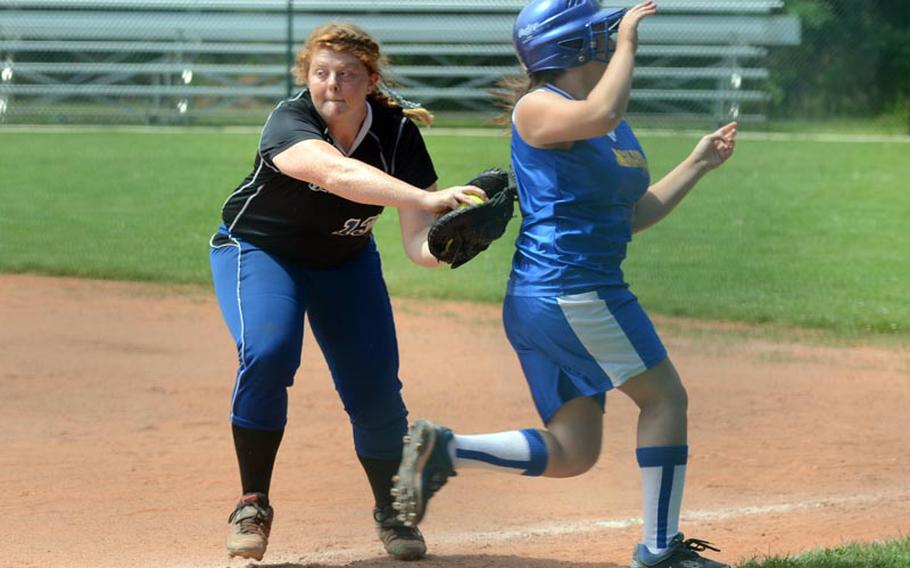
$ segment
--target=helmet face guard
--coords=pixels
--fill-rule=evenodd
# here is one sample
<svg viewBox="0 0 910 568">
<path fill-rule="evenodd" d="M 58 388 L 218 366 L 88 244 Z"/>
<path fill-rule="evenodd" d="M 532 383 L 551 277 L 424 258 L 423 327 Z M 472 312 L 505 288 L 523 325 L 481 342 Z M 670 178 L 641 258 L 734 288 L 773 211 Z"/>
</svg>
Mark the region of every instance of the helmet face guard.
<svg viewBox="0 0 910 568">
<path fill-rule="evenodd" d="M 513 41 L 521 64 L 529 72 L 576 67 L 591 61 L 608 62 L 613 50 L 611 38 L 616 32 L 620 21 L 625 13 L 625 9 L 601 9 L 595 0 L 535 0 L 524 8 L 517 18 L 513 32 Z"/>
<path fill-rule="evenodd" d="M 602 62 L 609 62 L 609 60 L 615 50 L 615 43 L 613 38 L 618 30 L 619 24 L 626 11 L 624 8 L 620 10 L 603 10 L 598 13 L 598 18 L 593 19 L 587 26 L 589 39 L 588 50 L 590 60 Z"/>
</svg>

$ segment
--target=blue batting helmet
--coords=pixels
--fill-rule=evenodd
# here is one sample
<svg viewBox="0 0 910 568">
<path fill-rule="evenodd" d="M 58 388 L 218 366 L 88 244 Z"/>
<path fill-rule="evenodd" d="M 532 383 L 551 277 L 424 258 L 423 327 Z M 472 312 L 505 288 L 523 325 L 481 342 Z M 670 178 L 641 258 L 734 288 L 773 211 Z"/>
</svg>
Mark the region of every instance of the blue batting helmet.
<svg viewBox="0 0 910 568">
<path fill-rule="evenodd" d="M 528 72 L 576 67 L 593 60 L 606 62 L 609 58 L 608 37 L 616 32 L 619 22 L 625 13 L 625 9 L 601 9 L 597 0 L 532 0 L 518 15 L 513 30 L 513 40 L 520 62 Z"/>
</svg>

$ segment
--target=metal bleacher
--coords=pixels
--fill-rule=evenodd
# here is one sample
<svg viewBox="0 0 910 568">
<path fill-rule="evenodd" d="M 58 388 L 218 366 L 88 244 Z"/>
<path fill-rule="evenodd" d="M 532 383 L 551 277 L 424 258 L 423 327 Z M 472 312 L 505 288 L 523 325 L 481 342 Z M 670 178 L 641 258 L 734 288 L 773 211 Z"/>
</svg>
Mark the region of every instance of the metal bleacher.
<svg viewBox="0 0 910 568">
<path fill-rule="evenodd" d="M 434 109 L 490 110 L 493 85 L 504 75 L 519 73 L 510 41 L 512 23 L 524 0 L 0 0 L 0 121 L 25 122 L 32 120 L 85 121 L 198 122 L 216 118 L 229 123 L 243 112 L 266 108 L 289 93 L 288 69 L 294 50 L 316 26 L 328 20 L 353 21 L 378 37 L 393 63 L 392 71 L 404 94 Z M 784 0 L 661 0 L 659 16 L 643 22 L 631 110 L 642 113 L 681 116 L 762 118 L 769 70 L 763 65 L 769 48 L 800 43 L 800 23 L 795 17 L 781 14 Z M 604 3 L 620 7 L 634 2 L 617 0 Z"/>
</svg>

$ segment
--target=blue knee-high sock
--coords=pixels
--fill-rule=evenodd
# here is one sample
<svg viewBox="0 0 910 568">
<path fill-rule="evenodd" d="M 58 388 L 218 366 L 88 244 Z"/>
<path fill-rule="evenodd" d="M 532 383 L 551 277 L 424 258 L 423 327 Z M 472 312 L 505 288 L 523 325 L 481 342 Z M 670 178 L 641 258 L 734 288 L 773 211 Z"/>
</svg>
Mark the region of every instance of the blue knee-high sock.
<svg viewBox="0 0 910 568">
<path fill-rule="evenodd" d="M 531 429 L 489 434 L 471 435 L 455 435 L 451 448 L 453 465 L 456 470 L 462 467 L 475 467 L 510 472 L 530 476 L 541 476 L 547 465 L 548 457 L 546 445 L 539 431 Z"/>
<path fill-rule="evenodd" d="M 637 449 L 636 453 L 642 476 L 643 494 L 643 513 L 644 535 L 643 544 L 653 553 L 658 554 L 667 548 L 670 541 L 679 531 L 679 518 L 687 465 L 688 445 L 649 447 Z"/>
</svg>

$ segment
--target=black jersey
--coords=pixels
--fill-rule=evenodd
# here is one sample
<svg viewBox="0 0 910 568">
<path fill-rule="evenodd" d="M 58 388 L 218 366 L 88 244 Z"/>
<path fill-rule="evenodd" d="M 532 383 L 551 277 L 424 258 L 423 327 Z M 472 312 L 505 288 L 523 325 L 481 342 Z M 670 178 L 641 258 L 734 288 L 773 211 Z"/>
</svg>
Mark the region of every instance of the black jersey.
<svg viewBox="0 0 910 568">
<path fill-rule="evenodd" d="M 384 207 L 352 202 L 315 185 L 286 176 L 274 166 L 273 158 L 300 141 L 312 139 L 334 143 L 325 124 L 314 107 L 309 91 L 304 90 L 292 98 L 282 101 L 271 113 L 262 131 L 253 170 L 227 200 L 222 208 L 222 219 L 229 232 L 272 253 L 316 267 L 338 266 L 351 258 L 369 242 L 373 225 Z M 348 157 L 362 161 L 416 187 L 427 188 L 437 181 L 437 175 L 418 128 L 400 109 L 390 109 L 370 99 L 367 117 Z M 227 237 L 216 235 L 214 243 Z"/>
</svg>

